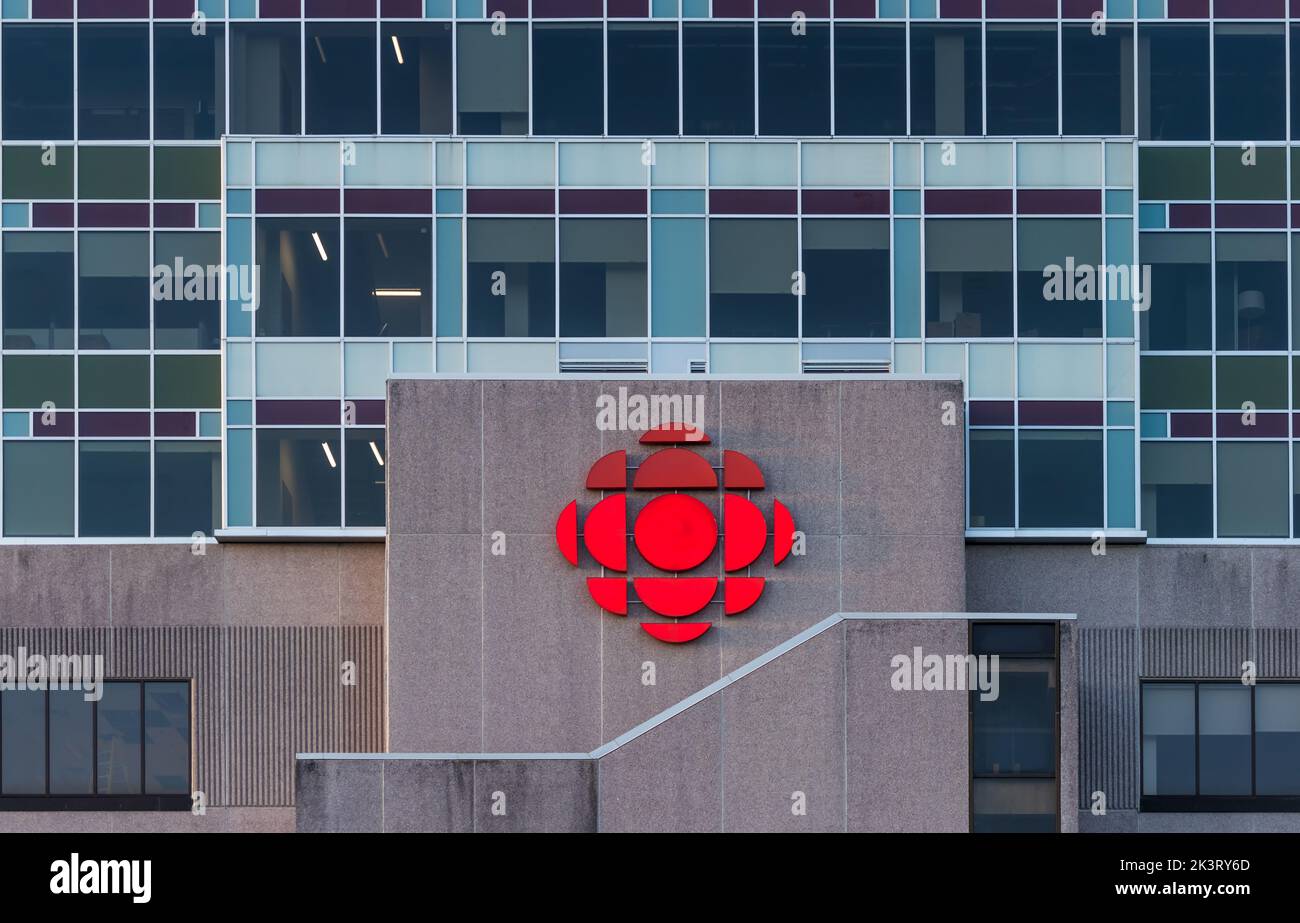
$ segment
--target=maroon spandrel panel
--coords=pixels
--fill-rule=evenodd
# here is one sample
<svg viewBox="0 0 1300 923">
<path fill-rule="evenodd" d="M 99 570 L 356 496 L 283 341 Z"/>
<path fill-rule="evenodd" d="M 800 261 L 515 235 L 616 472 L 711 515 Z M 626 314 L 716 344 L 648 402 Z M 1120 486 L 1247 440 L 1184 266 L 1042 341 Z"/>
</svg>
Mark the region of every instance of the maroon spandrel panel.
<svg viewBox="0 0 1300 923">
<path fill-rule="evenodd" d="M 196 224 L 196 211 L 194 203 L 154 203 L 154 226 L 160 228 L 194 228 Z"/>
<path fill-rule="evenodd" d="M 889 190 L 809 189 L 802 192 L 802 213 L 814 215 L 888 215 L 890 205 Z"/>
<path fill-rule="evenodd" d="M 1020 425 L 1025 426 L 1102 426 L 1104 417 L 1103 401 L 1021 401 L 1019 407 Z"/>
<path fill-rule="evenodd" d="M 281 400 L 263 399 L 256 402 L 257 424 L 261 426 L 272 425 L 339 425 L 341 421 L 341 406 L 338 400 Z"/>
<path fill-rule="evenodd" d="M 711 189 L 709 193 L 709 203 L 711 212 L 718 214 L 767 214 L 794 215 L 797 211 L 797 191 L 793 189 L 738 190 L 730 189 Z"/>
<path fill-rule="evenodd" d="M 528 17 L 528 0 L 487 0 L 486 11 L 489 17 L 498 12 L 502 13 L 507 19 L 523 19 Z"/>
<path fill-rule="evenodd" d="M 432 189 L 366 189 L 358 188 L 344 190 L 344 208 L 346 213 L 352 214 L 363 213 L 432 215 L 433 198 Z"/>
<path fill-rule="evenodd" d="M 299 188 L 295 189 L 257 189 L 256 194 L 256 211 L 265 214 L 337 214 L 339 210 L 339 194 L 337 189 L 315 188 Z"/>
<path fill-rule="evenodd" d="M 1245 413 L 1235 411 L 1218 413 L 1216 423 L 1218 436 L 1229 438 L 1284 438 L 1288 436 L 1289 413 L 1256 413 L 1252 424 L 1245 423 Z"/>
<path fill-rule="evenodd" d="M 1062 0 L 1062 19 L 1091 19 L 1094 14 L 1103 10 L 1103 0 Z"/>
<path fill-rule="evenodd" d="M 196 418 L 194 412 L 155 412 L 154 417 L 154 432 L 156 437 L 192 437 L 196 435 Z"/>
<path fill-rule="evenodd" d="M 32 204 L 32 225 L 36 228 L 69 228 L 74 226 L 76 214 L 74 203 L 70 202 L 38 202 Z"/>
<path fill-rule="evenodd" d="M 646 18 L 650 16 L 650 0 L 607 0 L 607 14 L 609 18 Z"/>
<path fill-rule="evenodd" d="M 643 189 L 560 189 L 559 194 L 559 209 L 562 214 L 626 214 L 645 215 L 647 210 L 647 192 Z"/>
<path fill-rule="evenodd" d="M 828 18 L 830 14 L 830 0 L 758 0 L 758 14 L 760 18 L 772 18 L 791 19 L 795 12 L 802 12 L 807 19 Z"/>
<path fill-rule="evenodd" d="M 926 189 L 925 194 L 925 211 L 927 215 L 944 214 L 1012 214 L 1013 196 L 1011 189 Z"/>
<path fill-rule="evenodd" d="M 712 9 L 713 18 L 754 18 L 754 0 L 713 0 Z"/>
<path fill-rule="evenodd" d="M 260 0 L 259 9 L 259 17 L 264 18 L 298 18 L 300 14 L 300 0 Z"/>
<path fill-rule="evenodd" d="M 1014 401 L 1007 400 L 973 401 L 969 401 L 968 418 L 970 426 L 1009 426 L 1014 424 L 1015 416 L 1015 410 Z"/>
<path fill-rule="evenodd" d="M 1280 203 L 1219 203 L 1214 206 L 1215 227 L 1224 228 L 1287 228 L 1287 207 Z"/>
<path fill-rule="evenodd" d="M 603 5 L 602 0 L 533 0 L 532 7 L 533 18 L 598 18 L 603 16 Z"/>
<path fill-rule="evenodd" d="M 74 14 L 74 0 L 32 0 L 32 18 L 37 19 L 71 19 Z"/>
<path fill-rule="evenodd" d="M 31 431 L 34 437 L 70 437 L 75 435 L 76 413 L 71 410 L 60 410 L 55 411 L 53 418 L 46 421 L 45 413 L 41 411 L 32 412 Z"/>
<path fill-rule="evenodd" d="M 1168 19 L 1209 18 L 1210 0 L 1168 0 Z"/>
<path fill-rule="evenodd" d="M 150 17 L 149 0 L 79 0 L 77 14 L 80 19 L 135 18 L 146 18 Z"/>
<path fill-rule="evenodd" d="M 1102 192 L 1097 189 L 1022 189 L 1017 191 L 1017 205 L 1019 214 L 1044 215 L 1102 214 Z"/>
<path fill-rule="evenodd" d="M 1284 0 L 1214 0 L 1214 17 L 1224 19 L 1239 18 L 1286 19 L 1287 12 Z"/>
<path fill-rule="evenodd" d="M 376 13 L 375 0 L 304 0 L 304 13 L 306 18 L 374 18 Z"/>
<path fill-rule="evenodd" d="M 385 401 L 381 399 L 354 400 L 355 416 L 354 421 L 357 425 L 374 426 L 383 426 L 386 422 L 386 416 Z"/>
<path fill-rule="evenodd" d="M 1057 15 L 1056 0 L 986 0 L 987 18 L 1046 18 L 1055 19 Z"/>
<path fill-rule="evenodd" d="M 1211 224 L 1211 207 L 1209 203 L 1171 203 L 1169 207 L 1169 228 L 1209 228 Z"/>
<path fill-rule="evenodd" d="M 940 18 L 979 18 L 982 14 L 981 0 L 940 0 Z"/>
<path fill-rule="evenodd" d="M 154 18 L 169 18 L 188 19 L 192 17 L 196 9 L 196 0 L 153 0 Z"/>
<path fill-rule="evenodd" d="M 383 18 L 423 18 L 423 7 L 422 0 L 381 0 L 381 14 Z"/>
<path fill-rule="evenodd" d="M 1196 438 L 1212 436 L 1213 422 L 1211 414 L 1207 412 L 1182 412 L 1170 414 L 1170 436 L 1177 438 Z"/>
<path fill-rule="evenodd" d="M 467 213 L 474 214 L 554 214 L 554 191 L 550 189 L 468 189 L 466 196 L 466 205 Z"/>
<path fill-rule="evenodd" d="M 150 212 L 148 203 L 111 203 L 83 202 L 78 204 L 78 224 L 82 227 L 115 227 L 148 228 L 150 221 Z"/>
<path fill-rule="evenodd" d="M 876 0 L 834 0 L 834 14 L 836 18 L 875 18 L 877 14 Z"/>
<path fill-rule="evenodd" d="M 84 437 L 147 437 L 150 433 L 150 413 L 146 411 L 137 412 L 99 411 L 90 412 L 82 411 L 78 414 L 79 434 Z"/>
</svg>

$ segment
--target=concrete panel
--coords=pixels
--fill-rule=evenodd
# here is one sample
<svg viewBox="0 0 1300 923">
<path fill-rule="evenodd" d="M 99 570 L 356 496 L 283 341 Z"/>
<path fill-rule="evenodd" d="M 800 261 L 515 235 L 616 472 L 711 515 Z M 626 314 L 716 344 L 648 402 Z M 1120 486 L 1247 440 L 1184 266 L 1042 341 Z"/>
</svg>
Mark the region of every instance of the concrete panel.
<svg viewBox="0 0 1300 923">
<path fill-rule="evenodd" d="M 1256 547 L 1250 549 L 1253 586 L 1252 600 L 1253 610 L 1253 625 L 1258 628 L 1300 628 L 1300 616 L 1296 611 L 1295 601 L 1300 598 L 1300 547 Z"/>
<path fill-rule="evenodd" d="M 1059 808 L 1061 819 L 1061 832 L 1078 832 L 1076 808 L 1079 803 L 1079 744 L 1078 648 L 1076 642 L 1076 625 L 1067 621 L 1059 624 L 1058 682 L 1059 696 L 1059 726 L 1060 754 L 1058 767 L 1059 779 Z"/>
<path fill-rule="evenodd" d="M 597 828 L 596 815 L 597 770 L 593 760 L 481 760 L 474 763 L 474 828 L 478 832 L 595 832 Z"/>
<path fill-rule="evenodd" d="M 384 760 L 383 765 L 383 820 L 385 832 L 436 833 L 473 831 L 473 762 L 466 760 Z"/>
<path fill-rule="evenodd" d="M 108 596 L 104 589 L 110 585 L 110 545 L 22 545 L 0 547 L 0 626 L 38 625 L 51 628 L 106 627 L 110 624 Z"/>
<path fill-rule="evenodd" d="M 389 380 L 387 403 L 388 425 L 388 501 L 387 520 L 389 535 L 410 533 L 479 534 L 482 530 L 482 382 L 475 380 Z"/>
<path fill-rule="evenodd" d="M 482 749 L 482 718 L 483 630 L 481 612 L 483 541 L 479 535 L 391 535 L 388 542 L 389 580 L 387 643 L 389 749 L 394 752 L 475 752 Z"/>
<path fill-rule="evenodd" d="M 964 612 L 965 596 L 965 544 L 962 536 L 875 536 L 845 535 L 842 540 L 843 590 L 841 604 L 843 611 L 868 612 Z"/>
<path fill-rule="evenodd" d="M 385 620 L 386 580 L 385 544 L 376 542 L 342 544 L 338 546 L 340 578 L 340 625 L 382 626 Z"/>
<path fill-rule="evenodd" d="M 1087 628 L 1137 626 L 1137 577 L 1139 561 L 1148 549 L 1144 546 L 1108 544 L 1106 555 L 1093 555 L 1091 543 L 1055 545 L 969 545 L 966 550 L 967 589 L 966 612 L 1015 612 L 1076 613 L 1079 624 Z"/>
<path fill-rule="evenodd" d="M 222 584 L 226 610 L 225 621 L 232 625 L 335 625 L 339 623 L 340 600 L 339 547 L 331 544 L 259 544 L 227 544 L 221 557 L 223 564 Z"/>
<path fill-rule="evenodd" d="M 1233 833 L 1300 833 L 1300 815 L 1284 813 L 1243 814 L 1185 813 L 1142 813 L 1135 811 L 1109 811 L 1105 816 L 1097 816 L 1082 810 L 1078 817 L 1079 831 L 1083 833 L 1189 833 L 1210 834 Z"/>
<path fill-rule="evenodd" d="M 966 832 L 969 826 L 969 783 L 968 700 L 961 691 L 895 691 L 891 685 L 893 656 L 911 653 L 919 645 L 924 653 L 963 654 L 968 651 L 968 622 L 952 620 L 855 620 L 846 622 L 848 830 L 878 832 Z"/>
<path fill-rule="evenodd" d="M 1163 546 L 1147 545 L 1139 559 L 1139 623 L 1142 628 L 1169 627 L 1249 627 L 1251 623 L 1251 549 L 1245 547 Z"/>
<path fill-rule="evenodd" d="M 378 760 L 297 760 L 296 765 L 296 785 L 297 799 L 296 828 L 298 832 L 316 833 L 329 832 L 381 832 L 383 828 L 383 762 Z"/>
<path fill-rule="evenodd" d="M 706 699 L 599 760 L 599 799 L 601 832 L 719 832 L 722 828 L 722 791 L 721 746 L 722 698 L 716 695 Z"/>
<path fill-rule="evenodd" d="M 223 557 L 229 546 L 203 545 L 203 555 L 194 555 L 190 544 L 166 544 L 162 545 L 108 545 L 111 561 L 111 619 L 114 626 L 221 625 L 225 619 L 222 588 L 224 565 Z M 273 622 L 278 613 L 267 613 L 266 622 Z"/>
<path fill-rule="evenodd" d="M 728 831 L 843 831 L 845 818 L 844 730 L 845 726 L 844 633 L 841 626 L 832 627 L 722 690 L 723 742 L 724 829 Z M 795 814 L 797 804 L 805 813 Z"/>
</svg>

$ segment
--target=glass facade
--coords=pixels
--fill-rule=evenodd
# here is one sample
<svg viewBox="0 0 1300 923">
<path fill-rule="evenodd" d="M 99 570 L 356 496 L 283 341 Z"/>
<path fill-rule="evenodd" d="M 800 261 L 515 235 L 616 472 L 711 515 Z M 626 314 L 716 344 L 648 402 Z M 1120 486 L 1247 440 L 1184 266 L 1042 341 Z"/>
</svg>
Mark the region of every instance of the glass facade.
<svg viewBox="0 0 1300 923">
<path fill-rule="evenodd" d="M 960 375 L 967 385 L 967 525 L 972 535 L 1146 533 L 1152 540 L 1296 540 L 1295 385 L 1300 337 L 1290 288 L 1300 268 L 1290 197 L 1300 67 L 1287 67 L 1300 34 L 1281 4 L 1177 0 L 1148 4 L 1026 0 L 842 0 L 793 6 L 769 0 L 511 0 L 496 10 L 472 0 L 105 0 L 75 19 L 69 0 L 13 0 L 0 22 L 0 274 L 3 538 L 185 538 L 218 530 L 377 530 L 383 527 L 384 381 L 392 373 L 880 373 Z"/>
</svg>

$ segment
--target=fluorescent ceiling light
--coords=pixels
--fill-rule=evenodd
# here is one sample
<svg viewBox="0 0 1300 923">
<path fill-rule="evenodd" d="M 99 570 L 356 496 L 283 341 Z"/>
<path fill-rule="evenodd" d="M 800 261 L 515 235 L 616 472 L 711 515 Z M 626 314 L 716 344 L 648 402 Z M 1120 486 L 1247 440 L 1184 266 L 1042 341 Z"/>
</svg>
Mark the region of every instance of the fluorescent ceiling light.
<svg viewBox="0 0 1300 923">
<path fill-rule="evenodd" d="M 322 442 L 321 445 L 329 464 L 331 468 L 337 468 L 337 463 L 329 445 L 327 442 Z"/>
<path fill-rule="evenodd" d="M 324 49 L 319 36 L 314 37 L 315 44 L 322 62 L 323 63 L 327 63 L 326 56 Z"/>
<path fill-rule="evenodd" d="M 422 290 L 418 288 L 377 288 L 371 292 L 376 297 L 420 297 L 422 294 Z"/>
<path fill-rule="evenodd" d="M 318 232 L 312 232 L 312 238 L 322 261 L 328 261 L 328 257 Z"/>
<path fill-rule="evenodd" d="M 390 259 L 390 254 L 386 245 L 386 242 L 382 233 L 376 233 L 377 240 L 385 259 Z"/>
<path fill-rule="evenodd" d="M 371 450 L 377 462 L 381 467 L 384 466 L 384 461 L 375 441 L 370 441 L 369 444 Z"/>
<path fill-rule="evenodd" d="M 393 34 L 391 38 L 398 64 L 400 65 L 404 64 L 404 59 L 397 35 Z"/>
</svg>

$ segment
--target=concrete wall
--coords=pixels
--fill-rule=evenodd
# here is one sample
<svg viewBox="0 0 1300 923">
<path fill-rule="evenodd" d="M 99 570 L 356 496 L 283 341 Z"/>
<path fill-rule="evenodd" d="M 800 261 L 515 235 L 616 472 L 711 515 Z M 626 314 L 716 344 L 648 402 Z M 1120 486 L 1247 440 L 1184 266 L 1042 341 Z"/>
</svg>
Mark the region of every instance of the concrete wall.
<svg viewBox="0 0 1300 923">
<path fill-rule="evenodd" d="M 1090 544 L 1074 545 L 972 545 L 967 548 L 967 608 L 972 611 L 1059 611 L 1077 613 L 1078 672 L 1079 824 L 1082 831 L 1299 831 L 1300 816 L 1287 814 L 1140 814 L 1140 722 L 1139 683 L 1142 678 L 1240 678 L 1243 661 L 1255 661 L 1260 678 L 1300 678 L 1300 620 L 1295 607 L 1300 595 L 1300 547 L 1110 545 L 1105 556 L 1092 555 Z M 1105 793 L 1107 813 L 1100 817 L 1090 811 L 1094 791 Z"/>
<path fill-rule="evenodd" d="M 961 611 L 965 599 L 962 424 L 943 425 L 943 403 L 963 404 L 959 382 L 888 380 L 474 380 L 461 378 L 389 381 L 388 599 L 389 747 L 392 752 L 589 752 L 836 611 Z M 584 551 L 582 568 L 570 568 L 554 545 L 555 518 L 575 498 L 583 516 L 600 497 L 582 488 L 587 470 L 603 454 L 624 447 L 634 460 L 646 456 L 635 432 L 604 431 L 596 427 L 597 396 L 617 393 L 621 385 L 632 393 L 705 395 L 703 428 L 714 441 L 700 451 L 719 465 L 723 448 L 744 451 L 763 468 L 769 488 L 752 496 L 769 517 L 773 498 L 782 498 L 807 536 L 807 554 L 772 569 L 769 555 L 752 572 L 770 579 L 762 600 L 744 615 L 726 619 L 714 605 L 702 615 L 714 628 L 687 646 L 665 646 L 638 629 L 639 618 L 604 615 L 587 596 L 585 578 L 600 572 Z M 491 555 L 492 534 L 504 533 L 506 555 Z M 644 664 L 655 664 L 656 685 L 642 684 Z M 703 572 L 722 573 L 717 554 Z"/>
<path fill-rule="evenodd" d="M 18 646 L 48 654 L 103 654 L 109 678 L 192 678 L 193 786 L 207 796 L 207 815 L 166 812 L 0 812 L 0 830 L 292 830 L 294 754 L 309 750 L 369 751 L 383 747 L 383 546 L 378 544 L 334 545 L 207 545 L 200 556 L 184 545 L 45 545 L 0 547 L 0 651 L 14 655 Z M 340 670 L 345 659 L 356 663 L 357 686 L 343 686 Z"/>
</svg>

